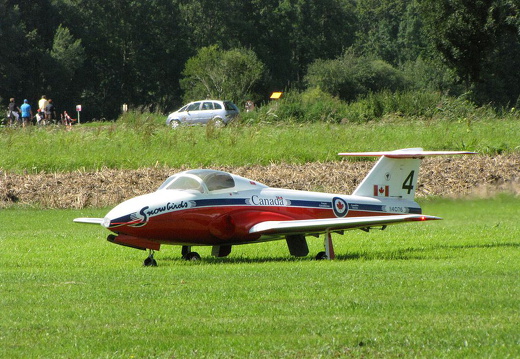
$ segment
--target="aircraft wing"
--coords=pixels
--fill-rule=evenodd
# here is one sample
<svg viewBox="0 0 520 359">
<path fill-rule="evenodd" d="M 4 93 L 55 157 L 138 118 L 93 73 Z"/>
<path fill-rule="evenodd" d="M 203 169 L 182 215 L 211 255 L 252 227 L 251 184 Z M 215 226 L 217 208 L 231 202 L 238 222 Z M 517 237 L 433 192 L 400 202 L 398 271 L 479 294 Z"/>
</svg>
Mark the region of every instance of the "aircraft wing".
<svg viewBox="0 0 520 359">
<path fill-rule="evenodd" d="M 401 215 L 373 216 L 364 217 L 316 219 L 304 220 L 276 221 L 267 221 L 259 223 L 250 228 L 249 233 L 258 233 L 268 235 L 295 234 L 309 234 L 324 233 L 328 231 L 333 231 L 368 228 L 373 227 L 400 223 L 405 222 L 436 220 L 443 219 L 439 217 L 411 214 L 405 214 Z"/>
<path fill-rule="evenodd" d="M 78 223 L 95 224 L 102 225 L 104 221 L 104 218 L 77 218 L 73 220 L 73 222 Z"/>
</svg>

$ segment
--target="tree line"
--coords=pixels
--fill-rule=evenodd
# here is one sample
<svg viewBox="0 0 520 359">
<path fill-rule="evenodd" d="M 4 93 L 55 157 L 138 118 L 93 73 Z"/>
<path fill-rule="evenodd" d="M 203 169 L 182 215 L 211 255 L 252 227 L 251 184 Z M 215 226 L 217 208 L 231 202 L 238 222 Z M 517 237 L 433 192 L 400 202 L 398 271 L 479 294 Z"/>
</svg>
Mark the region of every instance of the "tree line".
<svg viewBox="0 0 520 359">
<path fill-rule="evenodd" d="M 517 106 L 520 101 L 520 0 L 284 0 L 0 0 L 0 101 L 5 108 L 11 96 L 20 102 L 27 97 L 33 104 L 44 94 L 53 99 L 59 110 L 74 111 L 75 105 L 81 104 L 88 118 L 116 119 L 124 103 L 131 108 L 167 112 L 185 101 L 202 96 L 225 96 L 241 105 L 248 99 L 261 103 L 273 91 L 300 90 L 315 86 L 345 101 L 382 90 L 432 90 L 455 95 L 466 94 L 474 103 L 498 106 Z"/>
</svg>

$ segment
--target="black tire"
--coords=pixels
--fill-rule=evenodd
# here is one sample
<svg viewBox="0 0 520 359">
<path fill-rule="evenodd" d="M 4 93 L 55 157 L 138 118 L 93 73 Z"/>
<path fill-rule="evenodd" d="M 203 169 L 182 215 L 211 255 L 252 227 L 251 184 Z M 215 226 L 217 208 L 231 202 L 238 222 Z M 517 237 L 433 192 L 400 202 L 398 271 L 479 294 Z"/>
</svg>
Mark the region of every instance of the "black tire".
<svg viewBox="0 0 520 359">
<path fill-rule="evenodd" d="M 154 258 L 150 257 L 149 257 L 145 259 L 143 263 L 143 266 L 148 267 L 157 267 L 157 262 Z"/>
<path fill-rule="evenodd" d="M 316 256 L 315 259 L 318 260 L 324 260 L 328 259 L 328 257 L 326 253 L 327 252 L 321 251 L 323 252 L 319 252 Z"/>
<path fill-rule="evenodd" d="M 191 252 L 186 255 L 186 260 L 191 261 L 200 261 L 201 259 L 200 255 L 196 252 Z"/>
</svg>

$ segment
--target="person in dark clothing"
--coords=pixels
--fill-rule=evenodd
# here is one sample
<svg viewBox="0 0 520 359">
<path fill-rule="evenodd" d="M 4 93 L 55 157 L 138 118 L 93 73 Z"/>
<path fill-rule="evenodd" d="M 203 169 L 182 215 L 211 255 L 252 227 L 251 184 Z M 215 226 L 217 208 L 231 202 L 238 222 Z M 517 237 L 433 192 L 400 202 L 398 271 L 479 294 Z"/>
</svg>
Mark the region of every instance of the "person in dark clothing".
<svg viewBox="0 0 520 359">
<path fill-rule="evenodd" d="M 52 99 L 50 99 L 49 98 L 48 103 L 45 108 L 45 118 L 47 123 L 54 123 L 56 119 L 56 110 Z"/>
<path fill-rule="evenodd" d="M 18 122 L 20 115 L 19 116 L 20 111 L 19 107 L 15 105 L 15 100 L 14 98 L 10 98 L 10 102 L 8 106 L 8 111 L 9 125 L 12 126 L 13 124 Z"/>
</svg>

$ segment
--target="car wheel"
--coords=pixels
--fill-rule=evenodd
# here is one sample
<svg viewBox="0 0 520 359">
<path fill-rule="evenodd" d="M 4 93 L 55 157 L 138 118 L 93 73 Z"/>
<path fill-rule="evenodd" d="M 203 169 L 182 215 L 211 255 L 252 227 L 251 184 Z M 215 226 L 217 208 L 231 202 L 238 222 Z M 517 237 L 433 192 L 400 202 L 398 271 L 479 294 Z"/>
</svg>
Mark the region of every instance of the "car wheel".
<svg viewBox="0 0 520 359">
<path fill-rule="evenodd" d="M 211 122 L 212 125 L 217 128 L 221 128 L 225 126 L 225 125 L 224 121 L 220 118 L 214 118 Z"/>
<path fill-rule="evenodd" d="M 170 125 L 172 129 L 175 129 L 180 126 L 180 121 L 178 120 L 172 120 L 171 122 L 170 120 Z"/>
</svg>

